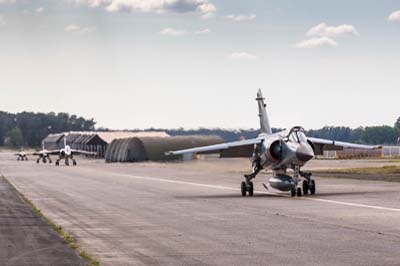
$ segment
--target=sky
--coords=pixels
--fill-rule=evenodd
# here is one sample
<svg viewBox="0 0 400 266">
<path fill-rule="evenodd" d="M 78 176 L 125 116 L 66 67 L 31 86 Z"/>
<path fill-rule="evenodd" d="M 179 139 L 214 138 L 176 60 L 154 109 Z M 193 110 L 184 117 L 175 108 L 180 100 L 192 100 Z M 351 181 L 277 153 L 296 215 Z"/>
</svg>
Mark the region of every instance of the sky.
<svg viewBox="0 0 400 266">
<path fill-rule="evenodd" d="M 11 112 L 29 111 L 42 112 L 68 112 L 95 119 L 99 126 L 117 129 L 140 128 L 195 128 L 202 127 L 245 128 L 259 128 L 255 95 L 260 87 L 265 97 L 272 127 L 284 128 L 300 125 L 308 129 L 326 126 L 350 126 L 393 125 L 400 113 L 400 0 L 337 0 L 333 1 L 307 0 L 251 0 L 243 1 L 219 0 L 0 0 L 0 110 Z"/>
</svg>

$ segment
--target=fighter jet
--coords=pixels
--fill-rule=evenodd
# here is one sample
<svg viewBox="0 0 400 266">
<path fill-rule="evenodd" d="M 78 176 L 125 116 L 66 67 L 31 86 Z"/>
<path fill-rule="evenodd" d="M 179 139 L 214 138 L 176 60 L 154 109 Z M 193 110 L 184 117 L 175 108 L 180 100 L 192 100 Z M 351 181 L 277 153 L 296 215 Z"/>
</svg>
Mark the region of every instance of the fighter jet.
<svg viewBox="0 0 400 266">
<path fill-rule="evenodd" d="M 248 195 L 253 197 L 254 191 L 253 180 L 262 169 L 272 169 L 273 175 L 269 180 L 269 184 L 272 188 L 282 191 L 290 192 L 291 197 L 316 193 L 316 182 L 312 177 L 312 173 L 301 171 L 301 168 L 316 155 L 322 155 L 324 150 L 342 150 L 345 148 L 368 149 L 368 150 L 380 148 L 382 146 L 371 146 L 317 138 L 307 137 L 303 128 L 299 126 L 292 127 L 290 130 L 286 130 L 276 133 L 272 133 L 266 110 L 266 105 L 260 89 L 256 99 L 258 106 L 261 132 L 257 138 L 194 148 L 167 152 L 166 155 L 175 155 L 205 153 L 219 153 L 223 154 L 230 151 L 241 157 L 250 157 L 252 164 L 252 172 L 248 174 L 244 175 L 244 180 L 241 184 L 241 195 L 244 196 Z M 288 170 L 293 169 L 293 174 L 289 175 Z M 264 187 L 269 188 L 264 183 Z"/>
<path fill-rule="evenodd" d="M 59 166 L 61 160 L 64 160 L 65 164 L 65 165 L 69 166 L 69 160 L 72 160 L 73 165 L 76 166 L 77 164 L 76 160 L 74 159 L 74 155 L 91 155 L 93 156 L 97 154 L 94 152 L 89 152 L 81 150 L 76 150 L 71 148 L 66 142 L 66 138 L 64 135 L 64 148 L 60 149 L 52 150 L 48 150 L 44 148 L 44 144 L 42 144 L 42 150 L 34 153 L 32 154 L 38 156 L 37 163 L 39 163 L 41 159 L 43 163 L 47 162 L 52 163 L 52 161 L 50 155 L 58 155 L 59 157 L 56 161 L 54 165 Z"/>
<path fill-rule="evenodd" d="M 30 155 L 37 156 L 38 156 L 37 160 L 35 161 L 38 163 L 40 163 L 41 160 L 44 164 L 45 163 L 49 162 L 51 165 L 52 161 L 50 156 L 50 152 L 52 152 L 52 151 L 45 149 L 44 143 L 42 141 L 42 150 L 31 153 Z"/>
<path fill-rule="evenodd" d="M 17 156 L 17 161 L 26 161 L 28 160 L 28 156 L 29 154 L 23 151 L 21 151 L 17 153 L 14 154 Z"/>
</svg>

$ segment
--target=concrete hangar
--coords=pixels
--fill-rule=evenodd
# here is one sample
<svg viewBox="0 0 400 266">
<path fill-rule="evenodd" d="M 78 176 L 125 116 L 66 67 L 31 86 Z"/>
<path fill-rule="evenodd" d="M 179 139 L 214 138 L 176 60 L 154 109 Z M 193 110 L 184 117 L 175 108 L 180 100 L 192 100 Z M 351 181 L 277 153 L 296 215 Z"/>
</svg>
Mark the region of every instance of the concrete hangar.
<svg viewBox="0 0 400 266">
<path fill-rule="evenodd" d="M 137 162 L 150 160 L 151 161 L 159 161 L 176 160 L 181 158 L 174 156 L 165 156 L 165 151 L 190 148 L 198 146 L 212 145 L 224 142 L 223 138 L 216 136 L 169 136 L 166 132 L 152 131 L 142 131 L 138 132 L 124 131 L 108 131 L 104 132 L 70 132 L 48 135 L 43 141 L 45 148 L 50 150 L 55 149 L 61 149 L 64 145 L 64 135 L 68 144 L 73 148 L 97 153 L 99 158 L 105 158 L 106 162 Z M 191 155 L 182 159 L 192 159 Z"/>
</svg>

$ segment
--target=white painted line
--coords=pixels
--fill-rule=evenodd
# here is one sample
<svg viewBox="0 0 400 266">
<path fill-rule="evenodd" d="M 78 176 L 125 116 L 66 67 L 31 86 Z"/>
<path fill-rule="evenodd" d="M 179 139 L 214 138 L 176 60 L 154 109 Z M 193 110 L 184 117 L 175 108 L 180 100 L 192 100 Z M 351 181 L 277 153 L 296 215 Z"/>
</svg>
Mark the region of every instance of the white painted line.
<svg viewBox="0 0 400 266">
<path fill-rule="evenodd" d="M 216 185 L 212 185 L 199 183 L 182 181 L 176 180 L 172 180 L 160 178 L 148 177 L 125 174 L 113 173 L 107 173 L 111 175 L 119 176 L 137 179 L 144 180 L 148 180 L 160 182 L 179 184 L 186 185 L 201 187 L 233 191 L 240 191 L 240 189 L 231 187 Z M 400 209 L 377 206 L 346 202 L 338 201 L 334 200 L 330 200 L 315 198 L 303 197 L 299 199 L 314 201 L 333 204 L 340 205 L 355 207 L 367 208 L 371 209 L 387 211 L 400 212 Z M 253 191 L 258 194 L 275 195 L 285 197 L 284 195 L 276 193 L 263 191 Z"/>
<path fill-rule="evenodd" d="M 400 209 L 384 207 L 371 205 L 367 205 L 363 204 L 353 203 L 338 201 L 322 199 L 314 198 L 308 198 L 306 197 L 302 199 L 320 202 L 329 203 L 340 205 L 344 205 L 356 207 L 367 208 L 379 210 L 389 211 L 400 212 Z"/>
</svg>

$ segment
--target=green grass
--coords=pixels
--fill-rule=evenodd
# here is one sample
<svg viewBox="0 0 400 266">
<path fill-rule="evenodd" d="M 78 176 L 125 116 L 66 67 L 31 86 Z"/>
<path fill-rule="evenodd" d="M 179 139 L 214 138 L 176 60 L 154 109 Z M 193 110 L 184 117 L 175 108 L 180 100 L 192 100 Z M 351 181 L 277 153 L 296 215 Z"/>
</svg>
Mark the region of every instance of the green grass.
<svg viewBox="0 0 400 266">
<path fill-rule="evenodd" d="M 44 215 L 38 207 L 22 193 L 16 189 L 16 188 L 6 177 L 2 176 L 1 176 L 22 198 L 34 211 L 38 216 L 42 218 L 61 236 L 67 243 L 69 247 L 77 251 L 81 257 L 88 261 L 88 265 L 91 266 L 100 266 L 100 262 L 81 248 L 74 237 L 68 232 L 66 231 L 60 226 L 56 224 L 50 219 Z"/>
<path fill-rule="evenodd" d="M 392 165 L 387 165 L 389 166 L 377 167 L 356 168 L 344 169 L 332 169 L 316 171 L 314 172 L 334 173 L 342 173 L 347 174 L 345 173 L 352 174 L 400 174 L 400 166 Z"/>
</svg>

